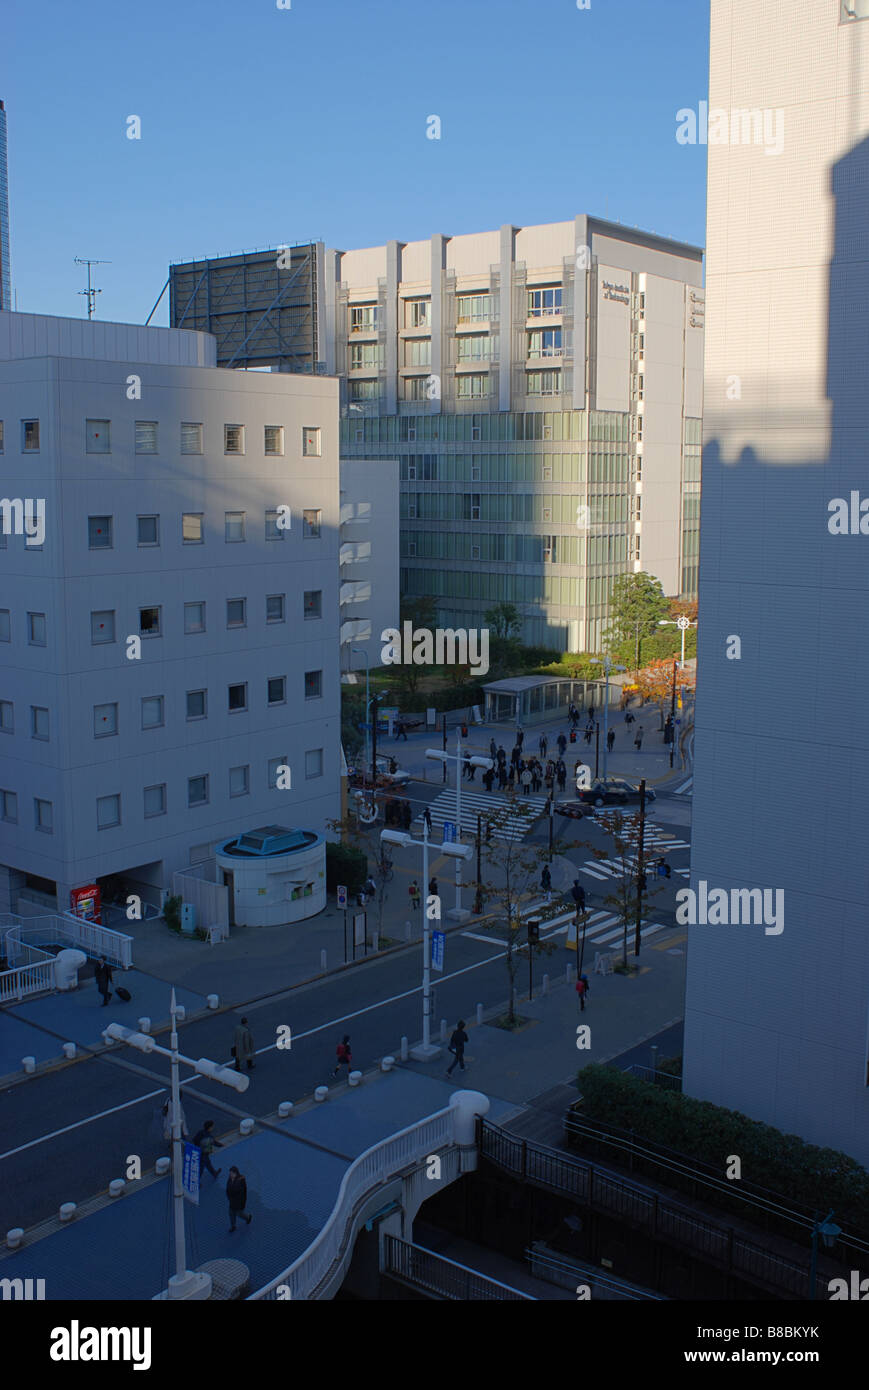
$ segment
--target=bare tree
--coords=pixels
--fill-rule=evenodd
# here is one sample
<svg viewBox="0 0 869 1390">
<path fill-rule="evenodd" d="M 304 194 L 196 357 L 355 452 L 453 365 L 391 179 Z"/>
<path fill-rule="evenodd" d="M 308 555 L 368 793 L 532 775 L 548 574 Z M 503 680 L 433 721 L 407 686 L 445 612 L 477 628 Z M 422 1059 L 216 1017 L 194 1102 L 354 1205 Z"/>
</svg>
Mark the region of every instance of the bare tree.
<svg viewBox="0 0 869 1390">
<path fill-rule="evenodd" d="M 594 848 L 592 852 L 597 860 L 610 865 L 612 890 L 603 901 L 619 919 L 623 928 L 623 969 L 628 969 L 627 948 L 629 926 L 636 923 L 640 902 L 637 852 L 640 824 L 639 812 L 627 814 L 616 810 L 597 820 L 600 827 L 612 842 L 612 850 Z M 661 889 L 648 890 L 644 887 L 643 895 L 647 900 L 658 893 Z"/>
</svg>

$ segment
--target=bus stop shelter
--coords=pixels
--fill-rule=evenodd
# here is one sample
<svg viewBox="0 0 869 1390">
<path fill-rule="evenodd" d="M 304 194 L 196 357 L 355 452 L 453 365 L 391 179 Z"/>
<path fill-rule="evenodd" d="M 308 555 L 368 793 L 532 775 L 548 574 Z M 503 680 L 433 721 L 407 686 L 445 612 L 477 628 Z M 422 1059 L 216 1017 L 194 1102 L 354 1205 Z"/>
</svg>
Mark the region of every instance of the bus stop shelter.
<svg viewBox="0 0 869 1390">
<path fill-rule="evenodd" d="M 485 724 L 510 723 L 528 726 L 557 718 L 566 713 L 571 701 L 583 712 L 591 704 L 596 708 L 602 705 L 604 698 L 604 682 L 548 676 L 523 676 L 494 681 L 485 685 Z M 621 691 L 611 683 L 610 694 L 618 699 Z"/>
</svg>

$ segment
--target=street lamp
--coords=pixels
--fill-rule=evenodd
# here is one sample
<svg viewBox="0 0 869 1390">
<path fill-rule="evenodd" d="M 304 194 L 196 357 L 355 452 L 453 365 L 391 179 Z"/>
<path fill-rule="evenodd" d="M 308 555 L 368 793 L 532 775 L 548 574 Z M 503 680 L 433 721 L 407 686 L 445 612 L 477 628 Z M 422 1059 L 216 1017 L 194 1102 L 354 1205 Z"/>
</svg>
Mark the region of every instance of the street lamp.
<svg viewBox="0 0 869 1390">
<path fill-rule="evenodd" d="M 601 664 L 604 668 L 606 678 L 604 712 L 604 783 L 607 779 L 608 755 L 608 742 L 607 738 L 608 730 L 609 682 L 611 672 L 616 671 L 622 672 L 626 670 L 624 666 L 613 664 L 609 655 L 602 659 L 591 658 L 592 664 Z"/>
<path fill-rule="evenodd" d="M 412 1049 L 411 1055 L 418 1061 L 430 1061 L 440 1055 L 440 1048 L 431 1043 L 430 1017 L 431 1013 L 431 983 L 430 979 L 431 957 L 427 904 L 429 875 L 429 844 L 427 823 L 423 822 L 423 841 L 414 840 L 407 832 L 384 830 L 380 834 L 381 843 L 393 845 L 403 848 L 422 847 L 424 891 L 421 895 L 423 920 L 423 1040 L 419 1047 Z M 457 843 L 445 843 L 437 848 L 445 855 L 459 860 L 470 858 L 473 852 L 470 846 L 464 846 Z"/>
<path fill-rule="evenodd" d="M 120 1041 L 144 1053 L 156 1052 L 171 1059 L 172 1148 L 173 1154 L 173 1199 L 176 1265 L 176 1274 L 170 1277 L 167 1290 L 156 1297 L 171 1300 L 206 1300 L 212 1295 L 212 1277 L 206 1273 L 190 1271 L 186 1267 L 186 1248 L 182 1170 L 180 1090 L 178 1064 L 184 1062 L 199 1074 L 242 1093 L 248 1089 L 249 1076 L 204 1058 L 194 1060 L 179 1053 L 178 1046 L 176 996 L 172 987 L 170 1009 L 172 1025 L 170 1050 L 159 1046 L 150 1035 L 134 1031 L 120 1024 L 111 1024 L 102 1032 L 105 1038 Z"/>
<path fill-rule="evenodd" d="M 658 626 L 669 625 L 675 625 L 680 629 L 681 635 L 681 652 L 680 669 L 684 669 L 685 659 L 685 634 L 688 628 L 694 624 L 683 614 L 677 620 L 658 620 Z"/>
<path fill-rule="evenodd" d="M 366 665 L 365 717 L 366 721 L 365 736 L 365 764 L 367 769 L 370 765 L 369 755 L 370 751 L 369 729 L 367 728 L 369 713 L 370 695 L 370 661 L 368 653 L 365 649 L 351 648 L 351 654 L 354 653 L 363 655 Z"/>
<path fill-rule="evenodd" d="M 459 840 L 462 834 L 461 805 L 461 778 L 465 756 L 462 750 L 461 727 L 456 728 L 456 754 L 449 754 L 442 750 L 426 749 L 426 758 L 444 764 L 454 762 L 456 766 L 456 835 Z M 469 919 L 470 913 L 462 907 L 461 896 L 462 879 L 461 872 L 461 860 L 457 857 L 455 872 L 455 907 L 448 914 L 452 919 L 460 922 Z M 475 755 L 468 760 L 471 766 L 490 770 L 494 765 L 490 758 Z"/>
<path fill-rule="evenodd" d="M 815 1301 L 816 1293 L 817 1260 L 818 1234 L 822 1238 L 825 1248 L 831 1248 L 835 1243 L 837 1238 L 841 1233 L 841 1228 L 832 1221 L 834 1213 L 832 1208 L 823 1222 L 819 1222 L 817 1213 L 816 1213 L 811 1235 L 812 1249 L 809 1299 Z"/>
</svg>

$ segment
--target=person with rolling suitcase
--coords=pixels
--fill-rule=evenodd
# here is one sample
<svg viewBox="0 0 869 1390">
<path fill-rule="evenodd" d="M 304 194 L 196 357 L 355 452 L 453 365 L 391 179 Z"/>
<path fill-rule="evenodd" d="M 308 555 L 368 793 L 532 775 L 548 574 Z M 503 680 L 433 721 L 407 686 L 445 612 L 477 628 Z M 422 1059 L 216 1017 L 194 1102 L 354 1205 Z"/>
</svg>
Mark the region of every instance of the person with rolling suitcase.
<svg viewBox="0 0 869 1390">
<path fill-rule="evenodd" d="M 112 996 L 112 992 L 109 987 L 112 982 L 113 976 L 112 970 L 106 960 L 105 956 L 101 956 L 95 970 L 95 978 L 98 991 L 102 996 L 102 1007 L 107 1006 Z"/>
</svg>

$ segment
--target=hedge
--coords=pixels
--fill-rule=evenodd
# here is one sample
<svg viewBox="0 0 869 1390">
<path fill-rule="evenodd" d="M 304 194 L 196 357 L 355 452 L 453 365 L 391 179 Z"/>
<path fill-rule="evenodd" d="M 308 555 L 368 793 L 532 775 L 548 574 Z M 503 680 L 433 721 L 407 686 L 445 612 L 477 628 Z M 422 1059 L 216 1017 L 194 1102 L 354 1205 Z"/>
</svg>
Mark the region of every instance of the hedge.
<svg viewBox="0 0 869 1390">
<path fill-rule="evenodd" d="M 838 1224 L 869 1233 L 869 1174 L 856 1160 L 841 1152 L 815 1146 L 737 1112 L 692 1097 L 670 1092 L 607 1066 L 591 1063 L 577 1074 L 582 1101 L 578 1114 L 599 1122 L 635 1132 L 646 1140 L 677 1150 L 688 1158 L 708 1165 L 724 1177 L 727 1155 L 738 1155 L 742 1162 L 742 1175 L 747 1183 L 773 1190 L 800 1205 L 826 1213 L 832 1207 Z"/>
<path fill-rule="evenodd" d="M 366 854 L 357 848 L 347 844 L 326 841 L 326 883 L 328 892 L 334 892 L 339 884 L 345 885 L 350 893 L 354 894 L 363 888 L 368 872 L 368 863 Z"/>
</svg>

